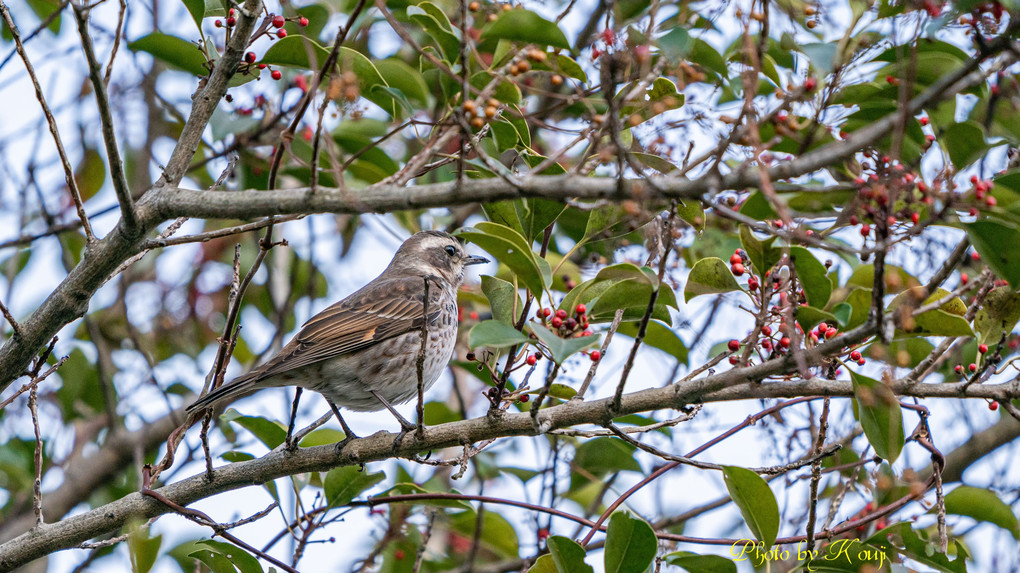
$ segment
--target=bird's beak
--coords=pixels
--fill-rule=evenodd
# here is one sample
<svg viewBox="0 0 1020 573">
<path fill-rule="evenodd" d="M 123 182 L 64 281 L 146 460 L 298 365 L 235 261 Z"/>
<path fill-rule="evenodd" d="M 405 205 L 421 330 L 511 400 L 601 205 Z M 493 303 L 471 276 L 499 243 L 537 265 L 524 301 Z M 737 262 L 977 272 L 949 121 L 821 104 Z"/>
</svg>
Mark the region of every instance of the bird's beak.
<svg viewBox="0 0 1020 573">
<path fill-rule="evenodd" d="M 463 265 L 468 266 L 478 264 L 488 263 L 490 261 L 483 257 L 475 255 L 468 255 L 464 260 Z"/>
</svg>

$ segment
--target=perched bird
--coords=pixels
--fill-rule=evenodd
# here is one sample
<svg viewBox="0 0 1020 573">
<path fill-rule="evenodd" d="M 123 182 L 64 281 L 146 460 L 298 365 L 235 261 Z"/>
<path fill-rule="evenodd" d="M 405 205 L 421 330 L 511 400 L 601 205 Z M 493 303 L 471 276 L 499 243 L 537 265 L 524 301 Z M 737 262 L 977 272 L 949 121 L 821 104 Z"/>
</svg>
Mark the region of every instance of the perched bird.
<svg viewBox="0 0 1020 573">
<path fill-rule="evenodd" d="M 357 411 L 391 410 L 405 431 L 415 428 L 394 410 L 392 405 L 404 403 L 417 396 L 418 380 L 417 363 L 421 348 L 421 334 L 427 306 L 427 340 L 422 379 L 425 390 L 433 385 L 449 362 L 454 349 L 458 327 L 457 289 L 463 283 L 465 266 L 488 262 L 486 258 L 467 254 L 462 244 L 450 234 L 434 231 L 423 231 L 413 235 L 402 244 L 383 273 L 359 290 L 312 317 L 292 340 L 264 364 L 208 393 L 188 408 L 189 414 L 226 400 L 232 400 L 262 388 L 294 385 L 321 393 L 334 409 L 348 439 L 353 436 L 335 406 Z"/>
</svg>

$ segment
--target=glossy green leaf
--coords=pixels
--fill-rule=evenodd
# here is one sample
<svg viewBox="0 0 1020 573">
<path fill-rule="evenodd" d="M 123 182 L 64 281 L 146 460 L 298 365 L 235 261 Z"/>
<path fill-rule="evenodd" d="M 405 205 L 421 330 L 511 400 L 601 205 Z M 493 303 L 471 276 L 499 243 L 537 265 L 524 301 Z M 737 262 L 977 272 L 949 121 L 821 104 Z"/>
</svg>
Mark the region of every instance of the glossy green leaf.
<svg viewBox="0 0 1020 573">
<path fill-rule="evenodd" d="M 495 552 L 501 559 L 518 558 L 519 544 L 516 530 L 501 514 L 495 511 L 485 511 L 482 516 L 480 527 L 481 533 L 479 537 L 480 547 Z M 473 509 L 453 515 L 450 519 L 450 523 L 453 530 L 470 539 L 477 534 L 477 514 Z"/>
<path fill-rule="evenodd" d="M 666 555 L 665 560 L 668 564 L 679 567 L 690 573 L 737 573 L 737 569 L 735 563 L 731 560 L 721 556 L 715 555 L 701 555 L 686 551 L 676 551 Z"/>
<path fill-rule="evenodd" d="M 628 321 L 640 320 L 647 311 L 650 298 L 653 292 L 652 286 L 646 282 L 638 280 L 620 280 L 614 282 L 595 299 L 589 310 L 589 319 L 593 322 L 607 322 L 614 319 L 616 311 L 620 309 L 624 309 L 623 320 Z M 673 290 L 666 285 L 658 290 L 651 317 L 671 324 L 670 312 L 667 307 L 677 308 L 677 304 Z"/>
<path fill-rule="evenodd" d="M 411 102 L 423 106 L 427 104 L 429 100 L 428 88 L 420 72 L 403 62 L 395 58 L 374 61 L 374 65 L 387 86 L 398 90 Z"/>
<path fill-rule="evenodd" d="M 459 230 L 458 235 L 468 241 L 476 244 L 494 256 L 497 260 L 506 265 L 516 274 L 518 279 L 534 293 L 542 293 L 552 281 L 551 268 L 547 262 L 534 254 L 530 243 L 517 231 L 505 226 L 489 222 L 480 222 L 475 227 Z"/>
<path fill-rule="evenodd" d="M 778 505 L 774 496 L 767 482 L 756 473 L 748 469 L 735 466 L 723 466 L 723 473 L 725 484 L 734 502 L 740 510 L 743 517 L 755 538 L 764 545 L 766 549 L 770 548 L 774 542 L 778 532 L 780 519 Z"/>
<path fill-rule="evenodd" d="M 759 220 L 776 219 L 778 215 L 765 196 L 759 191 L 754 191 L 739 207 L 738 212 L 742 214 L 753 218 Z"/>
<path fill-rule="evenodd" d="M 990 266 L 998 275 L 1007 280 L 1014 289 L 1020 288 L 1020 249 L 1008 248 L 1003 248 L 1004 245 L 1020 245 L 1020 231 L 1014 226 L 996 221 L 980 220 L 964 226 L 972 243 L 984 262 Z"/>
<path fill-rule="evenodd" d="M 948 514 L 967 516 L 979 521 L 989 522 L 1009 531 L 1014 538 L 1020 540 L 1020 523 L 1010 506 L 999 498 L 993 490 L 968 486 L 960 486 L 945 495 L 945 509 Z"/>
<path fill-rule="evenodd" d="M 209 552 L 216 556 L 208 561 L 200 556 L 195 553 L 191 555 L 201 560 L 212 568 L 215 572 L 226 571 L 244 573 L 263 573 L 263 570 L 257 559 L 246 551 L 229 543 L 212 540 L 201 540 L 196 545 L 207 547 Z M 222 569 L 224 560 L 229 565 L 229 569 Z"/>
<path fill-rule="evenodd" d="M 819 324 L 824 322 L 831 323 L 838 322 L 833 314 L 827 312 L 811 306 L 801 305 L 796 310 L 796 321 L 806 331 Z"/>
<path fill-rule="evenodd" d="M 416 6 L 408 6 L 407 11 L 408 18 L 435 41 L 441 50 L 445 60 L 451 63 L 458 60 L 460 45 L 460 40 L 453 30 L 448 19 L 440 8 L 429 2 L 423 2 Z"/>
<path fill-rule="evenodd" d="M 560 572 L 551 554 L 543 554 L 545 555 L 540 555 L 527 571 L 527 573 L 560 573 Z"/>
<path fill-rule="evenodd" d="M 775 241 L 776 237 L 770 237 L 764 240 L 760 240 L 754 236 L 753 231 L 745 225 L 741 225 L 739 229 L 739 234 L 742 246 L 747 254 L 753 268 L 757 274 L 762 275 L 773 267 L 780 259 L 782 255 L 782 250 L 772 246 Z"/>
<path fill-rule="evenodd" d="M 324 480 L 324 489 L 327 502 L 330 507 L 346 506 L 348 504 L 364 491 L 386 478 L 385 473 L 381 472 L 371 473 L 357 466 L 343 466 L 330 469 Z"/>
<path fill-rule="evenodd" d="M 154 32 L 128 44 L 129 49 L 148 53 L 163 62 L 173 67 L 190 73 L 197 76 L 206 76 L 210 72 L 206 66 L 207 61 L 205 56 L 197 45 L 175 36 Z"/>
<path fill-rule="evenodd" d="M 629 444 L 615 437 L 601 437 L 584 441 L 576 450 L 572 464 L 577 469 L 571 472 L 571 480 L 570 489 L 574 490 L 583 485 L 590 483 L 591 475 L 600 478 L 608 474 L 623 471 L 641 471 L 641 467 L 634 458 L 635 448 Z"/>
<path fill-rule="evenodd" d="M 604 556 L 605 572 L 610 573 L 643 573 L 649 568 L 655 556 L 658 546 L 657 539 L 654 531 L 648 523 L 643 520 L 623 511 L 616 511 L 610 518 L 607 533 Z"/>
<path fill-rule="evenodd" d="M 162 535 L 149 537 L 147 528 L 139 528 L 132 531 L 128 537 L 128 546 L 133 573 L 148 573 L 151 569 L 158 555 L 162 540 Z"/>
<path fill-rule="evenodd" d="M 570 44 L 562 30 L 555 24 L 528 10 L 518 8 L 503 12 L 496 21 L 486 27 L 481 34 L 481 40 L 496 39 L 501 39 L 519 42 L 523 44 L 535 44 L 555 47 L 570 50 Z"/>
<path fill-rule="evenodd" d="M 979 342 L 991 345 L 998 344 L 1004 333 L 1010 333 L 1020 320 L 1020 295 L 1007 287 L 999 287 L 991 290 L 987 295 L 983 306 L 978 311 L 974 320 L 974 328 L 979 338 Z"/>
<path fill-rule="evenodd" d="M 697 262 L 689 274 L 684 293 L 685 303 L 696 297 L 705 294 L 717 294 L 740 290 L 740 287 L 726 263 L 717 257 L 708 257 Z"/>
<path fill-rule="evenodd" d="M 674 26 L 667 33 L 656 40 L 662 54 L 667 59 L 675 62 L 687 58 L 694 48 L 694 40 L 686 28 L 679 26 Z"/>
<path fill-rule="evenodd" d="M 206 5 L 206 0 L 181 0 L 190 14 L 198 29 L 201 30 L 202 26 L 202 21 L 205 17 Z"/>
<path fill-rule="evenodd" d="M 583 68 L 573 59 L 566 55 L 558 54 L 556 57 L 556 63 L 560 72 L 567 76 L 578 80 L 584 83 L 588 83 L 588 78 Z"/>
<path fill-rule="evenodd" d="M 797 274 L 798 279 L 806 295 L 808 304 L 812 307 L 822 310 L 827 304 L 831 294 L 832 284 L 827 275 L 827 270 L 822 263 L 817 260 L 812 253 L 805 248 L 795 246 L 790 248 L 790 256 Z"/>
<path fill-rule="evenodd" d="M 250 432 L 269 449 L 274 449 L 286 440 L 286 428 L 279 423 L 262 417 L 252 416 L 242 416 L 238 414 L 236 410 L 230 409 L 221 416 L 221 419 L 238 425 L 244 428 Z"/>
<path fill-rule="evenodd" d="M 950 293 L 944 289 L 938 288 L 922 302 L 917 302 L 917 296 L 922 286 L 899 293 L 888 305 L 890 312 L 905 306 L 901 317 L 904 333 L 913 336 L 974 336 L 970 325 L 963 316 L 966 311 L 966 304 L 958 297 L 952 297 L 939 308 L 924 312 L 915 317 L 907 316 L 907 310 L 931 304 L 949 297 Z"/>
<path fill-rule="evenodd" d="M 672 356 L 682 364 L 687 364 L 688 358 L 688 349 L 681 339 L 670 327 L 663 323 L 655 320 L 650 320 L 647 325 L 643 344 L 656 348 Z M 616 333 L 632 337 L 637 335 L 639 324 L 635 322 L 626 322 L 620 324 Z"/>
<path fill-rule="evenodd" d="M 557 364 L 561 364 L 572 355 L 598 343 L 600 336 L 596 335 L 568 338 L 560 338 L 557 334 L 541 325 L 533 322 L 530 326 L 535 334 L 545 345 L 551 355 L 552 360 Z"/>
<path fill-rule="evenodd" d="M 554 566 L 554 570 L 558 573 L 593 573 L 593 568 L 584 561 L 585 555 L 585 550 L 575 541 L 569 538 L 561 536 L 552 536 L 548 538 L 546 543 L 550 553 Z"/>
<path fill-rule="evenodd" d="M 866 436 L 875 450 L 876 454 L 891 464 L 896 461 L 904 445 L 904 434 L 901 408 L 898 401 L 888 386 L 878 381 L 848 369 L 851 377 L 856 405 L 856 413 Z"/>
<path fill-rule="evenodd" d="M 489 302 L 494 319 L 507 324 L 515 324 L 523 306 L 520 297 L 516 289 L 512 283 L 490 276 L 481 276 L 481 283 L 482 290 Z"/>
<path fill-rule="evenodd" d="M 939 138 L 940 145 L 944 145 L 954 166 L 959 172 L 982 156 L 986 151 L 988 147 L 985 140 L 984 130 L 981 125 L 974 121 L 951 124 L 946 130 L 945 134 Z"/>
<path fill-rule="evenodd" d="M 486 320 L 474 326 L 469 333 L 469 347 L 473 349 L 478 347 L 503 348 L 529 343 L 530 338 L 507 323 L 497 320 Z"/>
</svg>

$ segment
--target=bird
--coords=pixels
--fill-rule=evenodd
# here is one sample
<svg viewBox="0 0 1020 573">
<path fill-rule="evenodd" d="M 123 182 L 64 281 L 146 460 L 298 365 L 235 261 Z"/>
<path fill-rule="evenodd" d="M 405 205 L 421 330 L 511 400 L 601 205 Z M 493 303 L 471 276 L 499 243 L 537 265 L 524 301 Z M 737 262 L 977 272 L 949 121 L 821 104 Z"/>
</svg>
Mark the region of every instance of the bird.
<svg viewBox="0 0 1020 573">
<path fill-rule="evenodd" d="M 345 432 L 344 444 L 354 436 L 336 406 L 361 412 L 388 410 L 401 422 L 401 434 L 415 428 L 392 407 L 418 397 L 418 366 L 423 326 L 427 311 L 427 340 L 421 380 L 426 391 L 432 386 L 448 364 L 455 346 L 458 324 L 457 289 L 463 283 L 465 267 L 489 262 L 485 257 L 468 254 L 460 241 L 448 233 L 437 231 L 422 231 L 412 235 L 400 246 L 384 271 L 362 288 L 310 318 L 290 341 L 265 363 L 202 396 L 186 410 L 192 415 L 226 401 L 230 401 L 266 387 L 295 386 L 317 392 L 328 401 Z"/>
</svg>

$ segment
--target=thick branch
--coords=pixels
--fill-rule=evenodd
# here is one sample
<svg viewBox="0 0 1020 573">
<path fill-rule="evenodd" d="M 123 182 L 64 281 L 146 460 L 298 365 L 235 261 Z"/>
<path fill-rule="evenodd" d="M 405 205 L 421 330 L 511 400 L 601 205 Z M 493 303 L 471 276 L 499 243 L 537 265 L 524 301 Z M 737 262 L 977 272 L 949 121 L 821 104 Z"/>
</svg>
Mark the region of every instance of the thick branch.
<svg viewBox="0 0 1020 573">
<path fill-rule="evenodd" d="M 159 493 L 178 504 L 185 505 L 223 492 L 269 481 L 284 476 L 313 471 L 325 471 L 339 465 L 370 462 L 398 456 L 405 457 L 421 452 L 503 437 L 537 435 L 529 413 L 508 413 L 497 421 L 484 417 L 426 428 L 421 439 L 406 437 L 394 448 L 393 435 L 383 432 L 351 442 L 344 450 L 344 457 L 338 457 L 333 446 L 314 447 L 291 453 L 280 448 L 259 459 L 235 463 L 216 469 L 210 478 L 204 473 L 158 489 Z M 817 379 L 783 382 L 758 382 L 766 377 L 796 370 L 794 362 L 788 359 L 777 359 L 759 365 L 727 371 L 700 379 L 632 393 L 623 398 L 618 416 L 667 408 L 680 408 L 693 402 L 744 399 L 750 397 L 791 397 L 809 395 L 852 396 L 852 387 L 849 382 Z M 166 506 L 135 492 L 111 503 L 53 524 L 44 524 L 0 546 L 0 571 L 13 568 L 59 549 L 74 547 L 92 538 L 121 528 L 132 519 L 147 519 L 169 512 Z M 920 384 L 898 381 L 893 383 L 893 391 L 904 396 L 956 398 L 963 397 L 1008 400 L 1018 397 L 1014 384 L 981 385 L 947 384 Z M 540 427 L 555 429 L 584 424 L 601 424 L 613 400 L 609 398 L 590 402 L 570 402 L 542 410 Z M 819 354 L 832 348 L 807 349 L 806 354 Z"/>
</svg>

